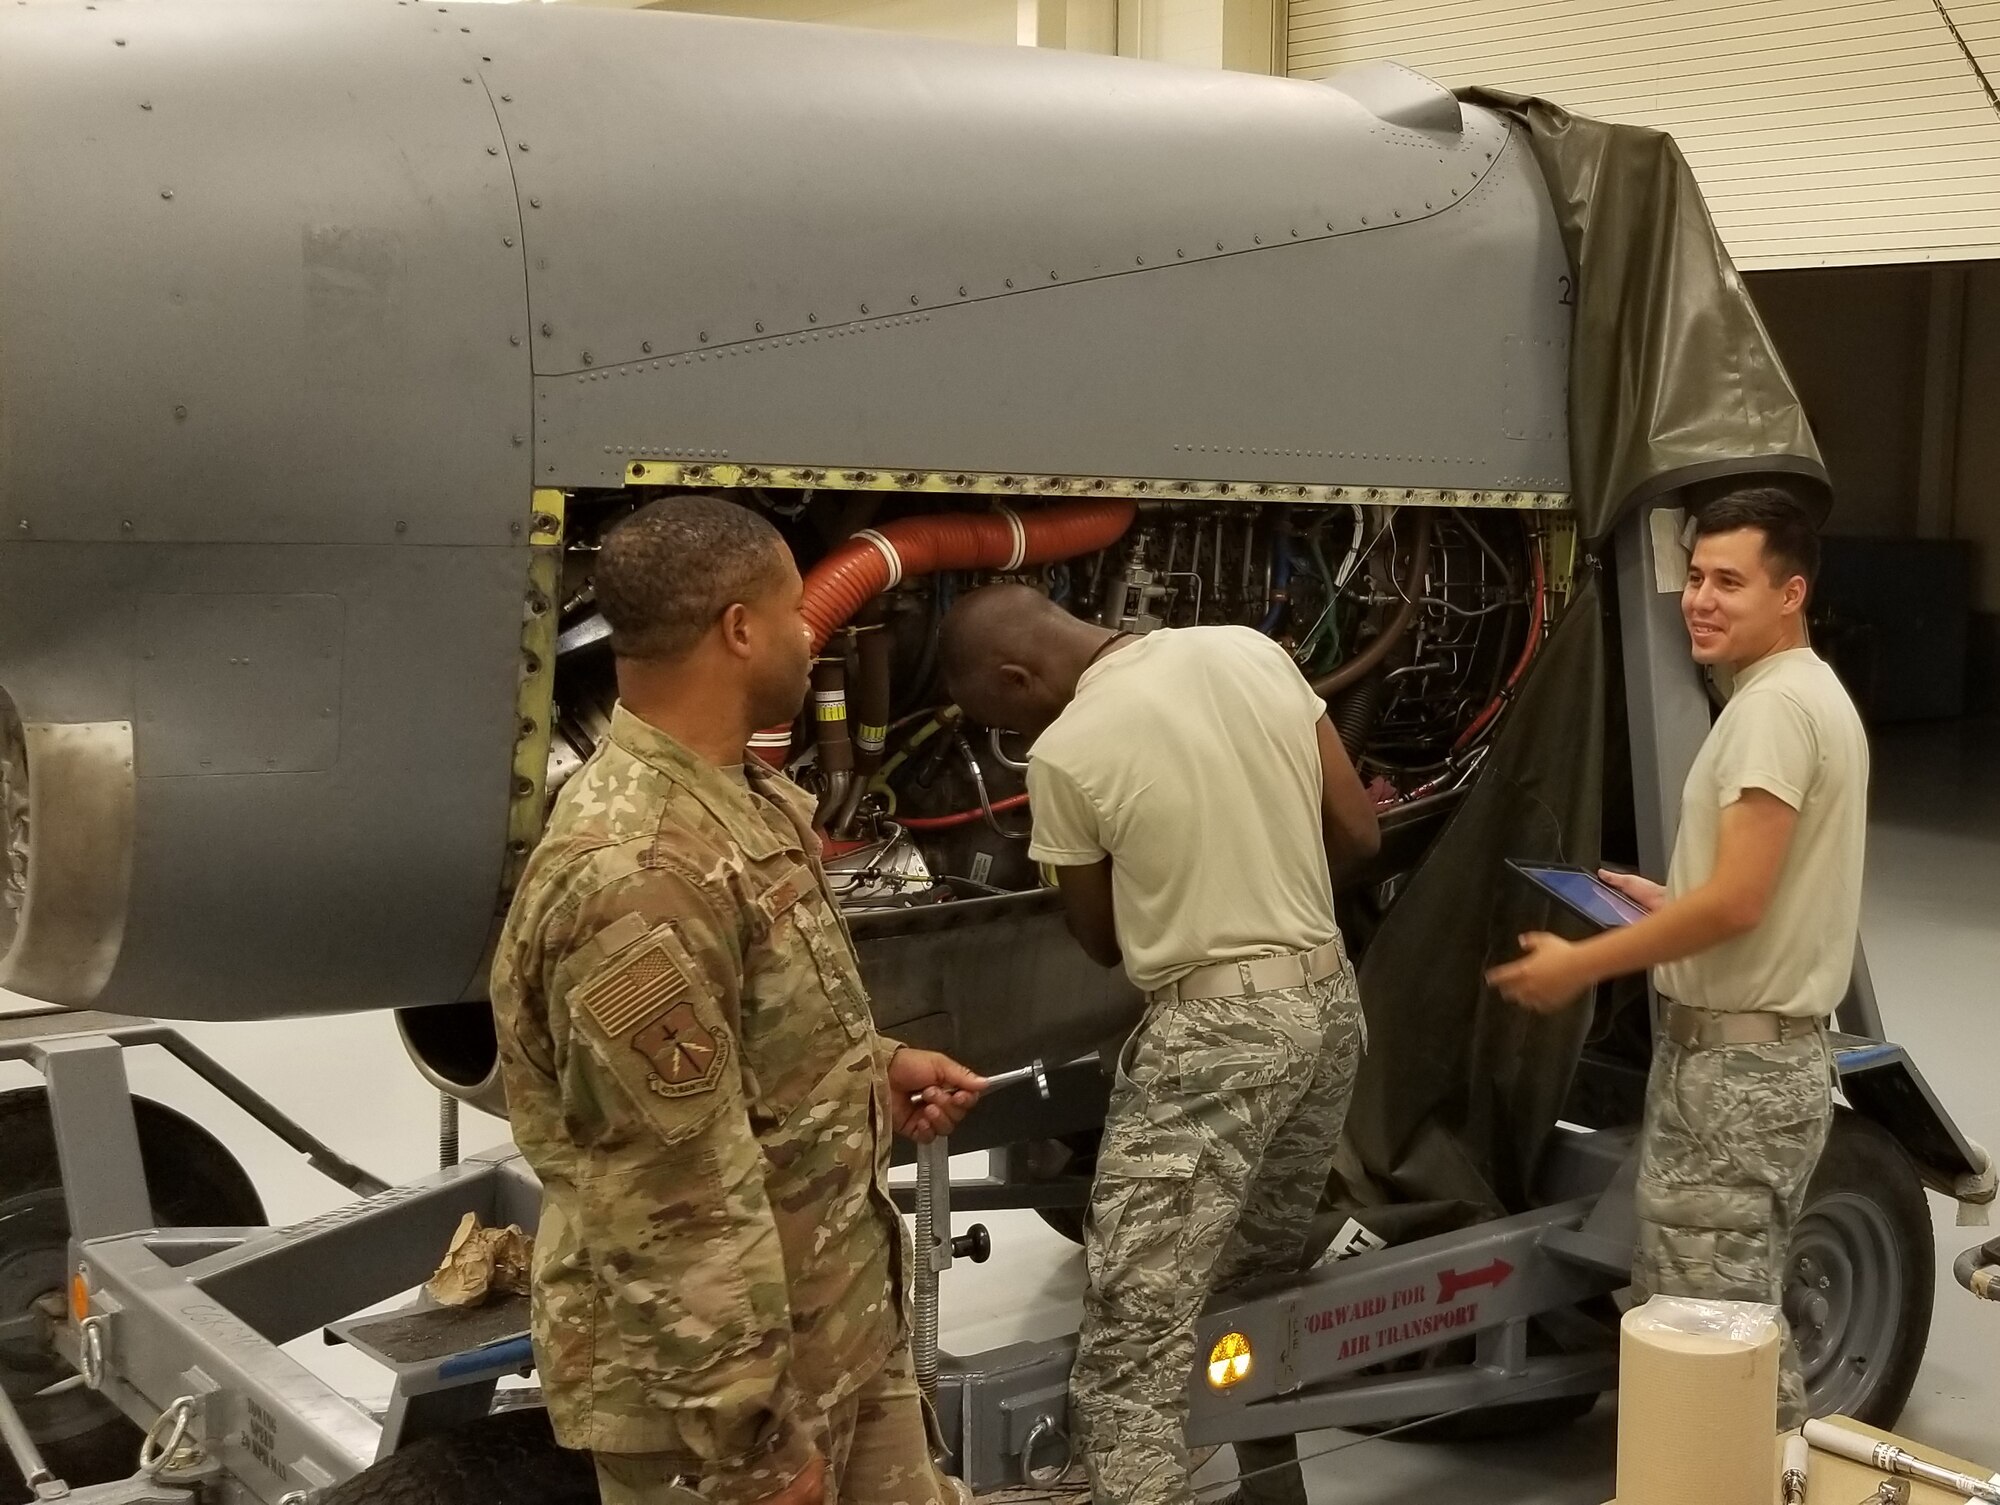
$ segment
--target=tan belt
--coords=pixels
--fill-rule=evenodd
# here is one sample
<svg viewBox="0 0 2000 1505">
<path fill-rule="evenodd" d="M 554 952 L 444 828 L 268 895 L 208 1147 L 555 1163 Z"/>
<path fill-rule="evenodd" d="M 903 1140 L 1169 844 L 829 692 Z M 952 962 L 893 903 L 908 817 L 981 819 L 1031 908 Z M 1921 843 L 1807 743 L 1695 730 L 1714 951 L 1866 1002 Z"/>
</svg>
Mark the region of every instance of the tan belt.
<svg viewBox="0 0 2000 1505">
<path fill-rule="evenodd" d="M 1310 951 L 1219 963 L 1200 967 L 1148 995 L 1148 1003 L 1243 996 L 1304 986 L 1334 976 L 1345 964 L 1345 952 L 1338 938 Z"/>
<path fill-rule="evenodd" d="M 1702 1049 L 1725 1045 L 1778 1043 L 1813 1035 L 1824 1029 L 1825 1020 L 1778 1015 L 1767 1012 L 1716 1012 L 1666 1000 L 1666 1030 L 1671 1041 L 1688 1049 Z"/>
</svg>

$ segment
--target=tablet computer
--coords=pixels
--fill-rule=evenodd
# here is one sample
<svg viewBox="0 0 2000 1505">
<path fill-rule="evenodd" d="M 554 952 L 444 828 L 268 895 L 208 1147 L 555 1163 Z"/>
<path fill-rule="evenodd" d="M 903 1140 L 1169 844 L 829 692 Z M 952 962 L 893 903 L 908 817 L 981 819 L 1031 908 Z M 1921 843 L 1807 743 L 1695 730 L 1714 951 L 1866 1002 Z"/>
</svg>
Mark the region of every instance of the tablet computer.
<svg viewBox="0 0 2000 1505">
<path fill-rule="evenodd" d="M 1601 881 L 1594 872 L 1578 867 L 1555 864 L 1522 862 L 1509 859 L 1507 866 L 1581 918 L 1600 929 L 1627 924 L 1645 917 L 1646 911 L 1625 896 Z"/>
</svg>

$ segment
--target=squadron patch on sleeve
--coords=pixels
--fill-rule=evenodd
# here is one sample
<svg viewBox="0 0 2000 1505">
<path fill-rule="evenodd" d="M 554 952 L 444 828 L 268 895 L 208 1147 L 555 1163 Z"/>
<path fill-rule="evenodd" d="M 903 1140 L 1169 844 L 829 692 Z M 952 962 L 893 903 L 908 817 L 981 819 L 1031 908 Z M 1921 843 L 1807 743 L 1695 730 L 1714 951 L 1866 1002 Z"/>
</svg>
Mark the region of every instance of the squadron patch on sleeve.
<svg viewBox="0 0 2000 1505">
<path fill-rule="evenodd" d="M 713 1028 L 699 1016 L 691 980 L 659 941 L 644 945 L 605 976 L 595 979 L 578 993 L 578 1001 L 612 1040 L 626 1040 L 649 1065 L 648 1087 L 660 1096 L 677 1097 L 713 1090 L 728 1059 L 729 1036 L 725 1030 Z"/>
<path fill-rule="evenodd" d="M 679 1096 L 710 1090 L 716 1085 L 727 1058 L 727 1036 L 711 1030 L 700 1022 L 691 1003 L 682 1002 L 669 1009 L 666 1014 L 641 1028 L 632 1039 L 633 1046 L 654 1068 L 647 1084 L 663 1096 Z"/>
</svg>

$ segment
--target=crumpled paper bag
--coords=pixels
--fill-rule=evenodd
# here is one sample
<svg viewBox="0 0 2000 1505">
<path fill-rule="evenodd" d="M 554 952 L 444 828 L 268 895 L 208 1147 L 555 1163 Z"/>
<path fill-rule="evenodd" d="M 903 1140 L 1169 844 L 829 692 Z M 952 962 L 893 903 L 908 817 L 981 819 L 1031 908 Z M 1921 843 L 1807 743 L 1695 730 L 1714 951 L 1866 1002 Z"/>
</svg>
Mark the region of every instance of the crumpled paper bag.
<svg viewBox="0 0 2000 1505">
<path fill-rule="evenodd" d="M 456 1229 L 443 1262 L 424 1287 L 428 1295 L 443 1306 L 468 1307 L 479 1306 L 497 1294 L 528 1294 L 533 1241 L 519 1226 L 484 1227 L 475 1213 L 467 1213 Z"/>
</svg>

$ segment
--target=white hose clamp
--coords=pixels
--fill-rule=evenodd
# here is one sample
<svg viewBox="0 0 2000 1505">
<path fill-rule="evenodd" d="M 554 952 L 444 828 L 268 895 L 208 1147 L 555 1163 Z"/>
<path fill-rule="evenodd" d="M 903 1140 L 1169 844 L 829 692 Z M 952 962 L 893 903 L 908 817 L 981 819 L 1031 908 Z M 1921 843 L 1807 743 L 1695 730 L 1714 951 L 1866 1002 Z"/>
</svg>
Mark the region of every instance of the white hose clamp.
<svg viewBox="0 0 2000 1505">
<path fill-rule="evenodd" d="M 1019 568 L 1025 560 L 1028 548 L 1028 538 L 1023 520 L 1014 510 L 1003 504 L 996 504 L 996 509 L 1007 521 L 1012 537 L 1012 550 L 1009 558 L 1001 568 L 1002 572 L 1011 572 Z"/>
<path fill-rule="evenodd" d="M 855 540 L 865 542 L 875 548 L 888 565 L 889 579 L 884 587 L 885 590 L 895 588 L 903 580 L 903 563 L 894 543 L 877 530 L 865 529 L 853 534 Z"/>
<path fill-rule="evenodd" d="M 85 1385 L 92 1391 L 100 1391 L 105 1377 L 105 1338 L 106 1320 L 103 1316 L 93 1316 L 82 1321 L 80 1333 L 81 1371 Z"/>
<path fill-rule="evenodd" d="M 165 1468 L 187 1440 L 197 1405 L 195 1396 L 178 1397 L 161 1415 L 149 1430 L 141 1446 L 138 1471 L 142 1477 L 152 1478 Z M 169 1427 L 165 1439 L 160 1441 L 161 1427 Z"/>
<path fill-rule="evenodd" d="M 1056 1485 L 1069 1471 L 1074 1461 L 1074 1445 L 1068 1435 L 1047 1414 L 1037 1418 L 1018 1453 L 1022 1479 L 1025 1484 L 1046 1488 Z M 1034 1462 L 1035 1450 L 1048 1439 L 1060 1440 L 1063 1449 L 1060 1465 L 1037 1467 Z"/>
</svg>

